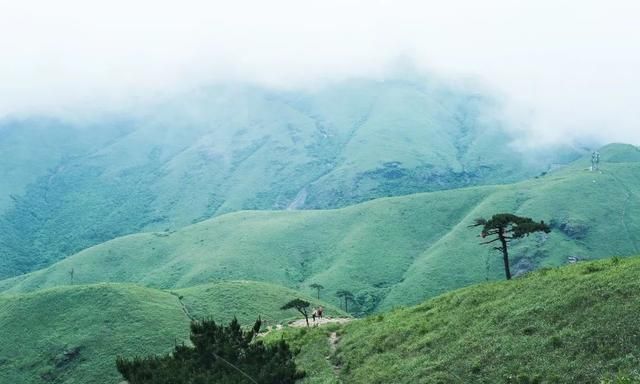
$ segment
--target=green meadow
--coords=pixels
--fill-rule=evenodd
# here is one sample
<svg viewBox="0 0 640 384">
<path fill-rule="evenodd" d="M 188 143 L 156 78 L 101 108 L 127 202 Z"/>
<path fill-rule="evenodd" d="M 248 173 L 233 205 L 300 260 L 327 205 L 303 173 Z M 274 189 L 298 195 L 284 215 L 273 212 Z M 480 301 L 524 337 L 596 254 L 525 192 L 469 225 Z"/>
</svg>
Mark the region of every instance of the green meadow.
<svg viewBox="0 0 640 384">
<path fill-rule="evenodd" d="M 26 292 L 68 284 L 71 269 L 76 283 L 124 282 L 162 289 L 175 289 L 228 280 L 246 280 L 267 282 L 313 294 L 311 283 L 323 284 L 322 298 L 338 306 L 337 289 L 351 290 L 355 296 L 351 313 L 358 315 L 387 310 L 399 305 L 411 305 L 453 289 L 488 280 L 502 279 L 502 264 L 496 252 L 479 244 L 478 231 L 468 227 L 475 218 L 501 212 L 511 212 L 551 223 L 552 231 L 549 235 L 536 235 L 513 244 L 511 253 L 513 272 L 517 274 L 543 267 L 565 265 L 570 257 L 588 260 L 614 255 L 625 256 L 640 253 L 640 162 L 637 148 L 626 145 L 611 145 L 603 149 L 602 172 L 589 172 L 587 159 L 578 160 L 570 165 L 531 180 L 509 185 L 484 186 L 379 199 L 341 209 L 292 211 L 243 211 L 220 216 L 175 231 L 140 233 L 119 238 L 82 251 L 47 268 L 0 282 L 0 289 L 9 293 Z"/>
</svg>

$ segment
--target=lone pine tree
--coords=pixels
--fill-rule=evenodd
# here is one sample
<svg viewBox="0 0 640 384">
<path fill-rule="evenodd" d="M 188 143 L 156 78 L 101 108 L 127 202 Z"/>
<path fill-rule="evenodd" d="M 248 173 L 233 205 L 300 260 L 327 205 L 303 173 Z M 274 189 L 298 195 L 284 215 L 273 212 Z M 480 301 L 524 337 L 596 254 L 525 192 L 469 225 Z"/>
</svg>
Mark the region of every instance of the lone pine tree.
<svg viewBox="0 0 640 384">
<path fill-rule="evenodd" d="M 310 287 L 317 290 L 317 299 L 320 299 L 320 291 L 325 288 L 323 287 L 325 286 L 321 286 L 323 285 L 316 283 L 314 283 L 310 285 Z"/>
<path fill-rule="evenodd" d="M 295 309 L 303 315 L 305 319 L 307 327 L 309 327 L 308 315 L 308 311 L 307 311 L 310 306 L 310 303 L 304 300 L 300 299 L 295 299 L 290 301 L 284 305 L 280 308 L 282 310 Z"/>
<path fill-rule="evenodd" d="M 522 238 L 532 233 L 539 232 L 550 233 L 550 227 L 543 222 L 536 222 L 527 217 L 522 217 L 507 213 L 500 213 L 492 216 L 489 220 L 482 218 L 476 219 L 472 227 L 482 226 L 481 237 L 484 238 L 490 237 L 488 241 L 480 242 L 484 245 L 500 242 L 500 246 L 493 246 L 494 249 L 501 251 L 505 270 L 506 279 L 510 280 L 512 276 L 510 270 L 508 248 L 509 243 L 514 239 Z"/>
</svg>

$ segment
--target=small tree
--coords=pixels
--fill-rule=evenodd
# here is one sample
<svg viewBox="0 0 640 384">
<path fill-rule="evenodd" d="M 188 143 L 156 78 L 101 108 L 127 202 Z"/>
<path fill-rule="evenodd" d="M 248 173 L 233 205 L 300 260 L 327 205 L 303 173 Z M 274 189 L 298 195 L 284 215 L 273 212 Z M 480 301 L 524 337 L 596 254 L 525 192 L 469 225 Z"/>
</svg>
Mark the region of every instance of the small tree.
<svg viewBox="0 0 640 384">
<path fill-rule="evenodd" d="M 298 298 L 290 301 L 280 308 L 282 310 L 295 309 L 303 315 L 305 319 L 307 326 L 308 328 L 309 326 L 308 315 L 308 308 L 310 307 L 310 303 L 306 301 L 302 300 Z"/>
<path fill-rule="evenodd" d="M 353 300 L 353 295 L 350 291 L 344 290 L 341 289 L 336 292 L 336 296 L 340 298 L 344 299 L 344 304 L 345 312 L 348 312 L 348 302 L 349 300 Z"/>
<path fill-rule="evenodd" d="M 532 233 L 539 232 L 549 233 L 551 228 L 542 221 L 538 223 L 527 217 L 521 217 L 507 213 L 495 214 L 488 220 L 481 218 L 476 219 L 472 227 L 483 226 L 481 234 L 482 238 L 496 236 L 496 237 L 480 243 L 484 245 L 496 242 L 500 242 L 500 246 L 492 247 L 502 252 L 506 278 L 507 280 L 511 280 L 511 275 L 509 263 L 508 246 L 511 240 L 525 237 Z"/>
<path fill-rule="evenodd" d="M 310 285 L 310 287 L 317 290 L 317 298 L 319 301 L 320 297 L 320 291 L 325 288 L 321 285 L 317 283 L 314 283 Z"/>
</svg>

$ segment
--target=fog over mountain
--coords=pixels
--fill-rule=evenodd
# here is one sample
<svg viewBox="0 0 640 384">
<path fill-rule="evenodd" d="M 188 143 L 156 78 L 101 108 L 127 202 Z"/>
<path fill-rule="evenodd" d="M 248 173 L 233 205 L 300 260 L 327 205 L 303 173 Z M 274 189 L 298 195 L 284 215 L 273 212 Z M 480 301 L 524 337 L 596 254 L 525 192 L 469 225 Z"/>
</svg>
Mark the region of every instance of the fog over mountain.
<svg viewBox="0 0 640 384">
<path fill-rule="evenodd" d="M 0 384 L 65 384 L 259 383 L 640 383 L 639 323 L 640 288 L 640 5 L 639 0 L 268 0 L 109 0 L 0 0 Z"/>
<path fill-rule="evenodd" d="M 460 1 L 326 1 L 313 3 L 290 1 L 252 1 L 218 2 L 189 0 L 173 4 L 142 0 L 134 3 L 121 0 L 106 2 L 65 0 L 47 3 L 30 0 L 14 2 L 0 1 L 0 116 L 51 114 L 77 118 L 104 112 L 126 110 L 191 89 L 213 84 L 241 82 L 280 89 L 319 88 L 350 78 L 371 78 L 379 81 L 408 71 L 428 74 L 461 87 L 480 89 L 501 101 L 507 126 L 515 132 L 524 132 L 517 144 L 524 146 L 579 140 L 640 142 L 640 111 L 636 106 L 640 96 L 640 29 L 635 25 L 640 15 L 640 4 L 634 1 Z"/>
</svg>

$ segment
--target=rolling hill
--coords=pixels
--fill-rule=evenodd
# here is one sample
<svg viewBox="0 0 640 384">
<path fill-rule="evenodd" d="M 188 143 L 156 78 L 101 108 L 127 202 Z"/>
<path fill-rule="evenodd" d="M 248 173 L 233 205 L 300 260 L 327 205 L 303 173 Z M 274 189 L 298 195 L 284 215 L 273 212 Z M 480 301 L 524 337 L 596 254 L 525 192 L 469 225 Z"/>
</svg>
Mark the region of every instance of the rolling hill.
<svg viewBox="0 0 640 384">
<path fill-rule="evenodd" d="M 126 284 L 107 284 L 63 286 L 20 295 L 0 295 L 0 362 L 0 382 L 32 384 L 49 383 L 118 383 L 121 379 L 115 368 L 115 359 L 117 355 L 131 357 L 141 355 L 167 353 L 178 342 L 188 340 L 190 317 L 200 318 L 209 317 L 220 322 L 227 322 L 235 316 L 245 325 L 251 325 L 261 315 L 269 326 L 299 317 L 294 310 L 280 311 L 279 307 L 292 298 L 301 297 L 315 305 L 323 304 L 330 316 L 345 315 L 339 309 L 285 288 L 257 282 L 237 281 L 198 286 L 169 292 Z"/>
<path fill-rule="evenodd" d="M 352 313 L 361 314 L 390 309 L 399 305 L 415 304 L 449 290 L 487 280 L 501 279 L 503 274 L 500 258 L 478 244 L 477 231 L 467 228 L 474 218 L 505 211 L 548 221 L 554 229 L 549 236 L 534 236 L 514 244 L 511 254 L 513 270 L 518 274 L 540 267 L 566 264 L 569 256 L 585 260 L 615 255 L 634 255 L 640 251 L 640 150 L 630 145 L 616 144 L 602 148 L 602 172 L 589 172 L 587 159 L 581 159 L 565 167 L 530 180 L 510 185 L 485 186 L 380 199 L 340 209 L 292 211 L 245 211 L 223 215 L 176 231 L 143 233 L 122 237 L 85 250 L 42 270 L 0 282 L 0 290 L 12 293 L 26 292 L 67 284 L 69 270 L 74 269 L 76 281 L 85 284 L 101 282 L 129 282 L 162 289 L 184 288 L 205 283 L 238 279 L 262 281 L 311 292 L 309 285 L 315 282 L 325 286 L 324 298 L 337 304 L 336 289 L 350 289 L 356 296 Z"/>
<path fill-rule="evenodd" d="M 0 180 L 0 217 L 0 278 L 22 274 L 42 267 L 94 245 L 135 232 L 172 230 L 226 213 L 242 210 L 273 210 L 341 207 L 375 198 L 477 185 L 512 182 L 541 173 L 552 163 L 575 158 L 577 152 L 549 149 L 545 155 L 532 158 L 509 147 L 510 139 L 496 115 L 496 104 L 488 97 L 428 79 L 399 79 L 383 82 L 356 80 L 307 91 L 272 91 L 246 86 L 222 86 L 205 88 L 165 99 L 154 104 L 92 117 L 76 116 L 72 119 L 20 116 L 0 120 Z"/>
<path fill-rule="evenodd" d="M 301 349 L 297 363 L 309 373 L 304 383 L 312 384 L 357 383 L 592 383 L 636 383 L 640 381 L 638 346 L 640 342 L 640 324 L 637 320 L 637 309 L 640 304 L 640 256 L 626 259 L 615 258 L 556 268 L 548 268 L 508 282 L 485 283 L 444 294 L 414 307 L 404 308 L 353 322 L 343 326 L 308 330 L 290 329 L 269 334 L 268 340 L 278 340 L 282 337 Z M 337 335 L 337 344 L 332 351 L 327 341 L 331 333 Z"/>
</svg>

